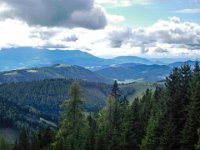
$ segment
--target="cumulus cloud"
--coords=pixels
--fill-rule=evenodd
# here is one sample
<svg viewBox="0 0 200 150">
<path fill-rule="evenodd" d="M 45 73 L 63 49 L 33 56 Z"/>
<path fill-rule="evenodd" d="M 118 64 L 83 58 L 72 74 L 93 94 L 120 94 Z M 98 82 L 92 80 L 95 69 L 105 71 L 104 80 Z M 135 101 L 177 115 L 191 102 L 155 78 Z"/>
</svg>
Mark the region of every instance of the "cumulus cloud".
<svg viewBox="0 0 200 150">
<path fill-rule="evenodd" d="M 159 2 L 163 2 L 163 0 L 96 0 L 96 3 L 101 5 L 105 7 L 127 7 L 133 5 L 146 5 Z"/>
<path fill-rule="evenodd" d="M 106 17 L 107 15 L 108 22 L 112 24 L 112 23 L 116 24 L 121 23 L 125 21 L 125 17 L 121 15 L 115 15 L 107 14 Z"/>
<path fill-rule="evenodd" d="M 102 5 L 106 7 L 126 7 L 131 5 L 134 1 L 135 0 L 96 0 L 96 3 Z"/>
<path fill-rule="evenodd" d="M 24 0 L 8 0 L 4 1 L 0 1 L 0 6 L 4 6 L 4 10 L 0 12 L 1 19 L 8 19 L 6 18 L 16 19 L 16 18 L 24 21 L 30 25 L 36 25 L 52 27 L 56 26 L 71 27 L 81 27 L 91 29 L 98 29 L 103 28 L 107 25 L 107 20 L 103 8 L 99 7 L 94 4 L 93 0 Z M 5 6 L 7 6 L 7 9 L 5 9 Z"/>
<path fill-rule="evenodd" d="M 135 55 L 145 57 L 170 57 L 200 58 L 200 25 L 195 23 L 189 22 L 182 22 L 178 17 L 172 17 L 167 20 L 160 20 L 153 25 L 148 27 L 140 28 L 129 28 L 121 27 L 110 25 L 106 26 L 106 28 L 98 30 L 90 30 L 82 28 L 75 28 L 71 29 L 60 27 L 56 27 L 28 26 L 28 24 L 18 20 L 7 19 L 6 21 L 0 22 L 0 48 L 18 46 L 27 46 L 44 48 L 55 49 L 76 49 L 88 51 L 93 54 L 98 56 L 105 57 L 110 57 L 126 55 Z"/>
<path fill-rule="evenodd" d="M 184 9 L 176 11 L 177 13 L 190 14 L 199 14 L 200 13 L 200 9 L 196 8 L 197 9 Z"/>
<path fill-rule="evenodd" d="M 128 29 L 124 28 L 111 31 L 108 36 L 108 38 L 110 41 L 110 46 L 114 48 L 121 48 L 125 47 L 131 49 L 137 49 L 139 48 L 141 53 L 152 54 L 160 53 L 164 54 L 175 54 L 185 52 L 183 53 L 189 52 L 196 51 L 200 52 L 200 25 L 195 23 L 187 22 L 181 22 L 180 18 L 174 17 L 172 17 L 168 19 L 170 20 L 160 20 L 152 26 L 144 28 L 130 29 L 129 27 Z"/>
</svg>

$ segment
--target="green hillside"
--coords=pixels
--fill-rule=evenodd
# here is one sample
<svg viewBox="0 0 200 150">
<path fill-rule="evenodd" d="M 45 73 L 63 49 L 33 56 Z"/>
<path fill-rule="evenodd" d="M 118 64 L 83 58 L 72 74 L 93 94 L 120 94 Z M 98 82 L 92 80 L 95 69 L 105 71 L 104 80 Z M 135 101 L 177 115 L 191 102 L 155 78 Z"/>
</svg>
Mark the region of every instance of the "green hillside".
<svg viewBox="0 0 200 150">
<path fill-rule="evenodd" d="M 24 115 L 31 114 L 30 116 L 37 120 L 41 117 L 50 121 L 57 122 L 59 114 L 60 108 L 61 103 L 69 96 L 67 92 L 72 81 L 73 80 L 57 79 L 52 79 L 50 80 L 36 81 L 20 83 L 16 83 L 4 84 L 0 85 L 0 97 L 12 104 L 7 104 L 15 108 L 17 112 L 22 111 Z M 80 84 L 83 90 L 83 95 L 86 101 L 85 108 L 88 112 L 93 111 L 97 108 L 101 108 L 104 107 L 108 96 L 111 90 L 111 86 L 103 83 L 99 83 L 83 81 L 79 81 Z M 120 87 L 122 94 L 128 98 L 128 100 L 133 101 L 134 98 L 139 96 L 143 94 L 147 88 L 155 89 L 157 83 L 139 82 L 135 82 L 128 84 L 121 84 Z"/>
<path fill-rule="evenodd" d="M 0 83 L 22 82 L 32 81 L 48 79 L 73 79 L 84 80 L 88 81 L 99 82 L 109 83 L 112 81 L 104 77 L 82 67 L 77 66 L 73 65 L 68 65 L 58 64 L 48 67 L 35 68 L 29 69 L 15 70 L 3 72 L 0 73 Z"/>
</svg>

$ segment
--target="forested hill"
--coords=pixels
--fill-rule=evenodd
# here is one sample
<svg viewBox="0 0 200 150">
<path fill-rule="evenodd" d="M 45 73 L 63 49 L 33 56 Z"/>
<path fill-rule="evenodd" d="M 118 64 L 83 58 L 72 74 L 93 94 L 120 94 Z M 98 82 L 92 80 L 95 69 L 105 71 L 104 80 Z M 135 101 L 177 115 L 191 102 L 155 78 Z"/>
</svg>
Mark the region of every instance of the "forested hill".
<svg viewBox="0 0 200 150">
<path fill-rule="evenodd" d="M 113 81 L 112 80 L 102 76 L 98 74 L 79 66 L 71 65 L 69 65 L 57 64 L 49 67 L 45 67 L 28 69 L 15 70 L 3 72 L 0 73 L 0 83 L 22 82 L 32 81 L 36 80 L 53 79 L 62 79 L 62 78 L 66 79 L 85 80 L 89 81 L 98 82 L 110 83 Z"/>
<path fill-rule="evenodd" d="M 37 81 L 18 83 L 4 84 L 0 85 L 0 97 L 19 106 L 23 108 L 23 107 L 27 108 L 30 112 L 35 112 L 46 118 L 54 121 L 58 121 L 60 106 L 61 105 L 63 101 L 67 99 L 68 91 L 69 87 L 73 80 L 57 79 L 52 79 L 50 80 Z M 105 101 L 107 96 L 110 92 L 111 86 L 103 83 L 99 83 L 83 81 L 79 80 L 79 82 L 82 88 L 84 97 L 86 102 L 85 107 L 87 111 L 91 111 L 95 109 L 96 107 L 101 108 L 105 105 Z"/>
<path fill-rule="evenodd" d="M 60 107 L 62 103 L 68 96 L 68 91 L 69 87 L 73 80 L 59 79 L 52 79 L 50 80 L 37 81 L 18 83 L 14 83 L 4 84 L 0 85 L 0 100 L 2 103 L 1 108 L 4 108 L 0 116 L 7 120 L 9 122 L 13 122 L 16 126 L 20 127 L 24 125 L 26 126 L 30 126 L 30 128 L 37 128 L 44 125 L 40 125 L 40 117 L 57 124 L 60 114 Z M 83 92 L 83 96 L 85 100 L 85 104 L 84 107 L 87 112 L 92 112 L 100 109 L 104 107 L 106 103 L 107 97 L 111 90 L 111 85 L 100 83 L 83 81 L 79 80 L 80 85 Z M 134 83 L 130 84 L 124 84 L 119 86 L 122 90 L 122 94 L 130 100 L 137 96 L 142 94 L 148 88 L 155 89 L 157 83 Z"/>
<path fill-rule="evenodd" d="M 103 150 L 171 150 L 200 150 L 200 67 L 197 62 L 193 68 L 186 64 L 179 68 L 174 68 L 166 80 L 165 86 L 156 87 L 155 91 L 148 88 L 142 97 L 136 98 L 131 104 L 124 95 L 117 82 L 115 81 L 107 97 L 106 104 L 101 110 L 92 112 L 88 114 L 84 108 L 85 104 L 83 100 L 84 95 L 82 95 L 81 89 L 86 86 L 82 83 L 74 82 L 70 82 L 68 98 L 63 104 L 61 118 L 59 125 L 53 134 L 47 130 L 42 133 L 41 132 L 37 132 L 30 135 L 27 128 L 22 130 L 18 140 L 15 145 L 10 146 L 15 150 L 28 150 L 34 148 L 34 150 Z M 91 91 L 91 95 L 95 95 L 95 92 Z M 49 139 L 43 137 L 45 137 L 52 137 Z"/>
</svg>

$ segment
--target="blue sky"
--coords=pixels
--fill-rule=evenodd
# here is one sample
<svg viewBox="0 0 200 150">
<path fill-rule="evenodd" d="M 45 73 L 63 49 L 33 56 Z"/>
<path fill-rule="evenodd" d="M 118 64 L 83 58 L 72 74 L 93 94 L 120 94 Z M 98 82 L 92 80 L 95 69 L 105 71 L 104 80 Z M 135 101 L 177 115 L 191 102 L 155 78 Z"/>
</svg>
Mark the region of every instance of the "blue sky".
<svg viewBox="0 0 200 150">
<path fill-rule="evenodd" d="M 160 1 L 150 2 L 146 4 L 140 3 L 133 3 L 126 7 L 119 7 L 121 6 L 113 7 L 106 7 L 107 12 L 111 14 L 116 14 L 124 16 L 126 19 L 126 21 L 120 24 L 123 26 L 132 27 L 140 27 L 149 26 L 153 24 L 157 21 L 161 19 L 165 20 L 169 17 L 175 16 L 180 18 L 183 21 L 193 22 L 200 23 L 200 5 L 198 1 L 190 1 L 184 0 L 180 1 L 176 0 L 162 0 L 164 1 Z"/>
<path fill-rule="evenodd" d="M 88 52 L 94 55 L 107 58 L 125 55 L 131 55 L 150 58 L 173 58 L 178 59 L 182 58 L 191 59 L 200 59 L 200 0 L 58 0 L 16 0 L 8 0 L 4 1 L 0 1 L 0 48 L 22 47 L 26 46 L 40 48 L 70 50 L 76 49 Z"/>
</svg>

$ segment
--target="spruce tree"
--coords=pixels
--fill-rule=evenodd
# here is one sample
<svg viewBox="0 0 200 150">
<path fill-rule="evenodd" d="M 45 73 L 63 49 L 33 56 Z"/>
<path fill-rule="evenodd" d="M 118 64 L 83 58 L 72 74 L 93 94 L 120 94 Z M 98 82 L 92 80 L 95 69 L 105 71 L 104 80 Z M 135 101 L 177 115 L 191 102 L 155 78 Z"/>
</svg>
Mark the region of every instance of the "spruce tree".
<svg viewBox="0 0 200 150">
<path fill-rule="evenodd" d="M 131 106 L 130 113 L 130 117 L 128 127 L 128 131 L 129 129 L 127 136 L 127 144 L 128 142 L 126 149 L 130 149 L 139 150 L 140 148 L 141 141 L 143 136 L 143 126 L 141 121 L 140 112 L 139 113 L 140 105 L 139 100 L 137 97 L 132 104 Z"/>
<path fill-rule="evenodd" d="M 103 109 L 101 113 L 101 117 L 98 120 L 98 125 L 97 142 L 97 149 L 104 149 L 108 150 L 117 149 L 115 150 L 119 149 L 120 150 L 120 134 L 118 126 L 117 125 L 119 124 L 117 124 L 120 118 L 116 118 L 116 107 L 118 107 L 118 101 L 113 96 L 109 96 L 109 97 L 106 104 L 105 108 Z M 119 119 L 117 121 L 116 123 L 116 119 Z"/>
<path fill-rule="evenodd" d="M 95 138 L 97 130 L 97 126 L 96 121 L 93 117 L 91 113 L 90 114 L 87 118 L 88 124 L 89 126 L 87 136 L 86 146 L 85 149 L 88 150 L 94 150 L 96 145 L 96 140 Z"/>
<path fill-rule="evenodd" d="M 195 145 L 196 150 L 200 150 L 200 127 L 197 131 L 198 136 L 198 140 L 196 144 Z"/>
<path fill-rule="evenodd" d="M 56 136 L 56 148 L 59 150 L 82 150 L 85 148 L 85 144 L 87 137 L 86 135 L 87 127 L 86 119 L 83 107 L 84 103 L 82 96 L 81 90 L 79 85 L 77 82 L 73 82 L 69 90 L 69 99 L 65 101 L 64 102 L 63 107 L 62 120 Z"/>
<path fill-rule="evenodd" d="M 1 136 L 0 137 L 0 150 L 11 150 L 11 147 L 7 141 Z"/>
<path fill-rule="evenodd" d="M 17 147 L 18 150 L 30 150 L 29 139 L 27 133 L 27 131 L 23 128 L 20 133 L 19 138 L 18 144 Z"/>
<path fill-rule="evenodd" d="M 194 68 L 192 75 L 192 79 L 190 85 L 191 93 L 190 102 L 187 108 L 187 111 L 186 122 L 182 133 L 181 142 L 182 147 L 180 147 L 184 150 L 190 149 L 191 150 L 195 149 L 194 144 L 197 143 L 198 137 L 197 132 L 196 132 L 200 125 L 200 87 L 200 68 L 198 62 L 196 62 Z"/>
<path fill-rule="evenodd" d="M 161 87 L 156 87 L 156 89 L 153 96 L 151 100 L 151 111 L 150 118 L 149 118 L 146 130 L 145 135 L 143 138 L 142 143 L 140 148 L 143 150 L 155 150 L 159 148 L 160 146 L 160 140 L 159 138 L 163 131 L 163 129 L 162 128 L 165 123 L 164 121 L 165 107 L 165 97 L 163 89 L 159 88 Z"/>
<path fill-rule="evenodd" d="M 161 138 L 162 144 L 164 148 L 165 149 L 169 148 L 174 149 L 179 149 L 180 144 L 179 143 L 181 135 L 181 132 L 183 128 L 185 117 L 185 107 L 186 101 L 188 97 L 187 95 L 188 91 L 186 90 L 189 88 L 184 89 L 182 89 L 186 87 L 186 83 L 189 83 L 189 78 L 186 76 L 190 76 L 185 72 L 189 72 L 187 67 L 184 67 L 184 69 L 174 68 L 172 72 L 166 80 L 166 88 L 167 100 L 166 105 L 167 103 L 166 121 L 166 125 L 164 126 L 164 130 L 163 134 Z M 183 91 L 187 91 L 185 92 L 183 94 Z M 183 71 L 183 70 L 187 70 L 188 71 Z M 184 74 L 181 73 L 184 72 Z"/>
</svg>

